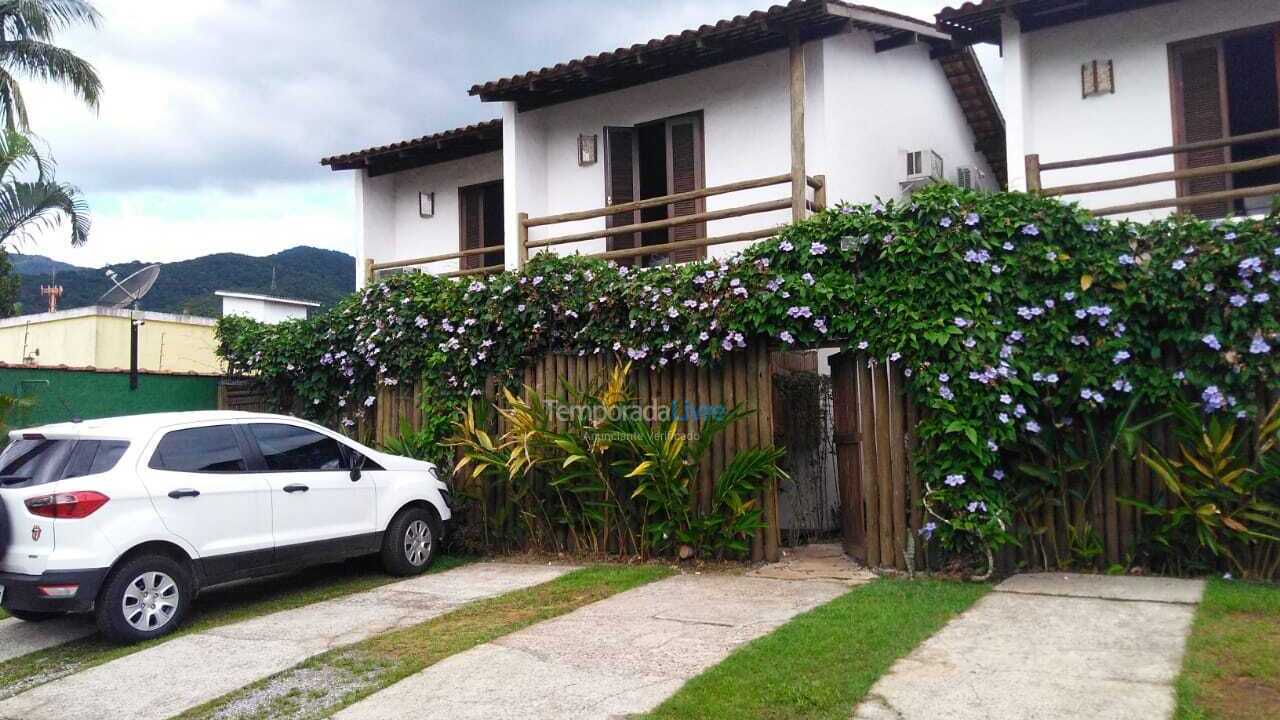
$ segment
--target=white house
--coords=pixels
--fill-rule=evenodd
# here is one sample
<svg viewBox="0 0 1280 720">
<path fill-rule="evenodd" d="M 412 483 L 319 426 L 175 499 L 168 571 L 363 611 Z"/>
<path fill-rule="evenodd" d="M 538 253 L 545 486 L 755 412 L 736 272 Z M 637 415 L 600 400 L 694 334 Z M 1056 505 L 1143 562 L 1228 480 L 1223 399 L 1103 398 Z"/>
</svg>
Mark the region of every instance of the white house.
<svg viewBox="0 0 1280 720">
<path fill-rule="evenodd" d="M 501 119 L 323 159 L 332 170 L 354 170 L 360 233 L 357 275 L 411 266 L 442 274 L 471 274 L 520 265 L 529 252 L 591 253 L 645 263 L 724 255 L 829 201 L 898 197 L 922 183 L 941 179 L 995 189 L 1004 183 L 1004 124 L 981 69 L 970 50 L 954 50 L 950 38 L 930 23 L 891 12 L 829 0 L 794 0 L 785 5 L 473 87 L 469 93 L 501 107 Z"/>
<path fill-rule="evenodd" d="M 257 294 L 223 291 L 215 291 L 215 295 L 222 298 L 222 316 L 241 315 L 263 323 L 273 324 L 292 319 L 306 319 L 309 308 L 319 308 L 321 303 Z"/>
<path fill-rule="evenodd" d="M 1011 189 L 1052 188 L 1108 181 L 1112 189 L 1066 196 L 1096 210 L 1129 205 L 1131 218 L 1162 216 L 1172 211 L 1176 198 L 1213 193 L 1214 198 L 1181 207 L 1211 218 L 1265 209 L 1280 190 L 1280 4 L 1277 0 L 984 0 L 943 10 L 937 17 L 939 26 L 963 43 L 994 42 L 1002 48 L 1003 88 L 1000 104 L 1006 119 Z M 1083 159 L 1120 155 L 1116 162 L 1069 167 L 1054 166 Z M 1150 175 L 1148 184 L 1116 187 L 1123 179 Z M 1193 144 L 1190 151 L 1171 153 L 1172 147 Z M 1255 139 L 1228 143 L 1241 136 Z"/>
</svg>

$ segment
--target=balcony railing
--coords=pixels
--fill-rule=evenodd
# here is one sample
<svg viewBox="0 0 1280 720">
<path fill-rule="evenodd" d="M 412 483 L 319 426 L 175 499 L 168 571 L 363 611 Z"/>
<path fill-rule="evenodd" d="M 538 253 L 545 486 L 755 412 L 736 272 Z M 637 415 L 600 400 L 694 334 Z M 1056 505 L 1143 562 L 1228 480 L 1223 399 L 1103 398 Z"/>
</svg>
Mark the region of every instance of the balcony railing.
<svg viewBox="0 0 1280 720">
<path fill-rule="evenodd" d="M 1167 182 L 1179 182 L 1280 166 L 1280 153 L 1249 160 L 1125 177 L 1116 179 L 1050 187 L 1044 187 L 1042 176 L 1044 172 L 1093 166 L 1230 147 L 1280 138 L 1280 129 L 1140 151 L 1041 164 L 1039 155 L 1027 155 L 1025 159 L 1028 191 L 1055 197 L 1086 194 Z M 1267 184 L 1258 186 L 1193 194 L 1181 194 L 1177 197 L 1089 209 L 1094 215 L 1103 216 L 1174 207 L 1179 210 L 1204 205 L 1280 194 L 1280 184 Z"/>
<path fill-rule="evenodd" d="M 742 217 L 795 208 L 792 194 L 785 198 L 625 225 L 529 240 L 529 228 L 547 226 L 605 217 L 752 189 L 792 184 L 792 174 L 784 174 L 746 180 L 679 193 L 581 211 L 531 218 L 525 212 L 519 215 L 518 239 L 521 263 L 525 262 L 531 252 L 562 245 Z M 775 226 L 750 231 L 662 243 L 640 247 L 589 253 L 588 256 L 609 259 L 627 259 L 672 253 L 680 250 L 705 248 L 717 245 L 760 239 L 776 235 L 781 228 Z M 805 186 L 813 190 L 813 200 L 805 199 L 805 210 L 818 212 L 826 207 L 826 176 L 805 177 Z"/>
<path fill-rule="evenodd" d="M 529 228 L 554 225 L 611 216 L 698 199 L 752 189 L 792 184 L 792 175 L 784 174 L 732 183 L 604 207 L 533 218 L 524 213 L 519 213 L 518 236 L 520 265 L 526 263 L 530 252 L 572 243 L 716 221 L 790 209 L 798 208 L 799 197 L 804 197 L 804 210 L 814 212 L 825 209 L 827 202 L 825 175 L 805 177 L 804 189 L 796 196 L 679 216 L 533 240 L 529 240 Z M 588 254 L 603 259 L 624 259 L 671 253 L 677 251 L 759 239 L 776 235 L 781 227 L 772 226 L 755 230 Z M 462 266 L 465 258 L 502 251 L 501 247 L 485 247 L 427 256 L 380 262 L 366 259 L 365 278 L 371 282 L 383 271 L 419 266 L 457 259 Z M 442 277 L 460 277 L 500 272 L 505 269 L 504 263 L 437 273 Z M 812 201 L 807 196 L 807 190 L 812 190 Z"/>
</svg>

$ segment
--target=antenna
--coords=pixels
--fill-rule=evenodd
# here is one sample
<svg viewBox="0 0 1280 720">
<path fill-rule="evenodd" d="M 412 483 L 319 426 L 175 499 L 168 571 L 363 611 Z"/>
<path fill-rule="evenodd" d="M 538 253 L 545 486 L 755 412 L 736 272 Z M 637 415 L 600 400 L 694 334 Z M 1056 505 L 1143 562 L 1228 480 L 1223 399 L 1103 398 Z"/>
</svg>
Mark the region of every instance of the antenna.
<svg viewBox="0 0 1280 720">
<path fill-rule="evenodd" d="M 105 273 L 115 286 L 107 291 L 98 299 L 98 304 L 116 308 L 130 307 L 130 390 L 138 389 L 138 351 L 139 327 L 143 322 L 137 314 L 139 302 L 150 290 L 158 277 L 160 266 L 154 264 L 142 268 L 122 280 L 118 280 L 118 274 L 109 268 Z"/>
</svg>

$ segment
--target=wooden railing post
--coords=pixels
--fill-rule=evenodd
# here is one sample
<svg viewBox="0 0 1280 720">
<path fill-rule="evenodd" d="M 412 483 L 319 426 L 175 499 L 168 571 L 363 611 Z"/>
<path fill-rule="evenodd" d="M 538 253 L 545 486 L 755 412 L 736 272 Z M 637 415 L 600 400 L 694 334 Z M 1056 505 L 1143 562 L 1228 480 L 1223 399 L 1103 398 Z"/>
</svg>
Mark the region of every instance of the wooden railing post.
<svg viewBox="0 0 1280 720">
<path fill-rule="evenodd" d="M 366 258 L 365 261 L 364 271 L 365 285 L 371 285 L 374 281 L 375 277 L 374 262 L 373 258 Z"/>
<path fill-rule="evenodd" d="M 1040 159 L 1038 154 L 1030 154 L 1025 156 L 1025 166 L 1027 189 L 1028 192 L 1038 192 L 1042 189 L 1041 176 Z"/>
<path fill-rule="evenodd" d="M 517 217 L 517 261 L 519 269 L 523 267 L 528 263 L 528 226 L 527 222 L 529 218 L 528 213 L 520 212 Z"/>
<path fill-rule="evenodd" d="M 796 222 L 803 220 L 806 214 L 807 176 L 805 168 L 805 137 L 804 133 L 805 113 L 805 65 L 802 45 L 797 31 L 792 30 L 789 37 L 790 95 L 791 175 L 791 198 L 792 220 Z"/>
<path fill-rule="evenodd" d="M 827 193 L 827 184 L 825 174 L 815 175 L 814 180 L 816 185 L 814 202 L 815 210 L 820 212 L 827 209 L 828 200 Z"/>
</svg>

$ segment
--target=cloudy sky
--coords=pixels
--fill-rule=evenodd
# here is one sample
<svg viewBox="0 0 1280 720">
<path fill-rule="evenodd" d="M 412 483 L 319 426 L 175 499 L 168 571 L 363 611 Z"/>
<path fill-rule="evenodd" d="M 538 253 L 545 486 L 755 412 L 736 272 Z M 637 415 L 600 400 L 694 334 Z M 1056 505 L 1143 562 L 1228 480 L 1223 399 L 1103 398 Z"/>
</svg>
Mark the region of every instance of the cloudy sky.
<svg viewBox="0 0 1280 720">
<path fill-rule="evenodd" d="M 95 0 L 105 19 L 100 29 L 66 32 L 58 41 L 95 64 L 105 86 L 100 111 L 94 114 L 57 89 L 25 85 L 33 129 L 48 143 L 58 163 L 59 178 L 79 185 L 92 207 L 93 229 L 88 245 L 72 249 L 61 231 L 14 249 L 88 266 L 133 260 L 168 261 L 228 250 L 261 256 L 302 244 L 355 252 L 352 173 L 335 173 L 317 164 L 320 157 L 413 137 L 497 116 L 500 109 L 465 94 L 470 85 L 682 30 L 767 6 L 769 0 L 533 0 L 483 3 L 460 0 Z M 926 19 L 947 3 L 942 0 L 878 0 L 881 6 Z M 990 68 L 993 55 L 984 47 L 980 53 Z"/>
</svg>

